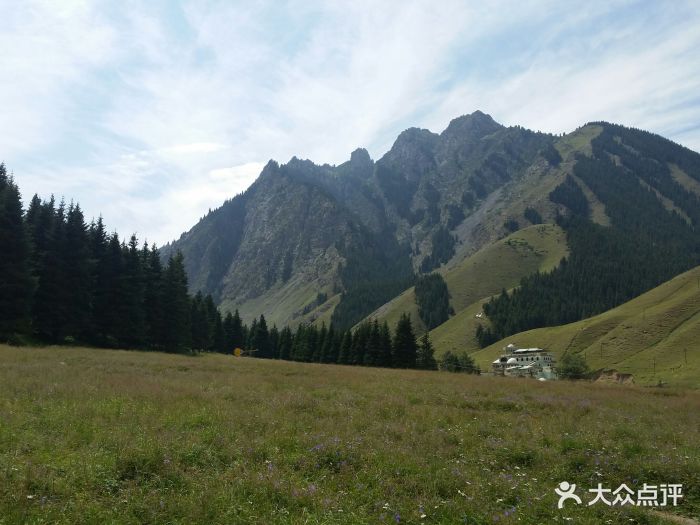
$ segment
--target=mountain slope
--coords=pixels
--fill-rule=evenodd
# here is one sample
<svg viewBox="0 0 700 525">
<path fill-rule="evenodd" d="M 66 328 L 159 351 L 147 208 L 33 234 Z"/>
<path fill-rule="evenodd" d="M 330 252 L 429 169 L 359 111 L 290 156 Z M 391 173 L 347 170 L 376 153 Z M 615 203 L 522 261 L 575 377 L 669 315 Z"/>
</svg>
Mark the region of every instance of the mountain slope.
<svg viewBox="0 0 700 525">
<path fill-rule="evenodd" d="M 209 214 L 176 242 L 162 250 L 165 258 L 178 249 L 184 253 L 191 288 L 213 294 L 224 310 L 239 309 L 244 320 L 251 320 L 263 312 L 271 323 L 281 325 L 292 324 L 318 305 L 319 299 L 335 295 L 349 273 L 354 272 L 370 282 L 378 276 L 385 283 L 390 272 L 399 280 L 410 277 L 410 261 L 394 239 L 382 231 L 374 232 L 356 220 L 351 212 L 322 185 L 312 183 L 294 173 L 301 161 L 294 161 L 283 167 L 271 161 L 251 188 Z M 365 254 L 362 268 L 358 268 L 357 251 Z"/>
<path fill-rule="evenodd" d="M 512 343 L 522 347 L 543 347 L 560 357 L 566 352 L 581 353 L 593 369 L 610 368 L 633 374 L 636 382 L 643 384 L 655 384 L 661 381 L 674 385 L 700 386 L 700 272 L 699 266 L 626 303 L 602 314 L 577 322 L 561 326 L 537 329 L 512 335 L 472 355 L 483 370 L 490 370 L 490 364 L 501 352 L 504 345 Z"/>
<path fill-rule="evenodd" d="M 565 234 L 558 226 L 544 224 L 529 227 L 512 234 L 501 240 L 487 246 L 473 255 L 453 265 L 441 267 L 438 271 L 443 277 L 450 293 L 450 305 L 457 315 L 430 333 L 437 350 L 443 347 L 442 333 L 446 339 L 450 339 L 449 334 L 464 327 L 460 313 L 475 302 L 517 285 L 521 278 L 537 271 L 547 271 L 556 266 L 567 253 Z M 395 326 L 402 313 L 409 313 L 418 332 L 425 332 L 425 327 L 418 314 L 414 289 L 413 286 L 371 314 L 367 318 L 387 321 L 391 327 Z M 468 337 L 473 338 L 475 324 Z M 457 337 L 462 338 L 461 332 Z"/>
</svg>

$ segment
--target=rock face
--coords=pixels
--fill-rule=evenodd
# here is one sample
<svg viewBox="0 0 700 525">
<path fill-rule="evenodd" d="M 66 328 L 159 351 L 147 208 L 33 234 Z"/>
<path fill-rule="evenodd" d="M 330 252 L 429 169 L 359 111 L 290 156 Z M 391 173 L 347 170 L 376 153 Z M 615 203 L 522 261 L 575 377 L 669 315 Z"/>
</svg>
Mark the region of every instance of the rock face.
<svg viewBox="0 0 700 525">
<path fill-rule="evenodd" d="M 334 323 L 339 329 L 351 326 L 410 286 L 416 273 L 431 271 L 444 264 L 454 265 L 482 247 L 518 229 L 536 222 L 554 222 L 555 218 L 572 210 L 549 196 L 553 191 L 578 186 L 590 208 L 590 220 L 604 226 L 615 225 L 613 213 L 624 207 L 627 215 L 646 212 L 642 204 L 614 205 L 615 177 L 589 185 L 575 175 L 584 158 L 608 162 L 618 147 L 630 153 L 624 177 L 638 180 L 643 187 L 651 187 L 674 217 L 661 217 L 669 232 L 679 230 L 667 226 L 680 218 L 692 225 L 700 224 L 695 187 L 684 179 L 700 180 L 700 157 L 657 136 L 604 123 L 589 124 L 562 138 L 534 132 L 518 127 L 504 127 L 480 111 L 454 119 L 441 134 L 413 127 L 402 132 L 386 154 L 374 162 L 364 148 L 353 151 L 348 161 L 337 166 L 320 165 L 294 157 L 282 166 L 271 160 L 248 191 L 229 200 L 161 251 L 165 259 L 177 249 L 183 252 L 192 291 L 211 293 L 224 311 L 238 309 L 246 321 L 263 313 L 271 324 L 284 325 L 317 320 Z M 649 174 L 652 167 L 670 163 L 663 151 L 671 151 L 677 160 L 658 181 Z M 608 149 L 592 148 L 603 136 Z M 606 195 L 610 204 L 602 205 L 601 195 Z"/>
<path fill-rule="evenodd" d="M 238 308 L 247 320 L 261 313 L 279 325 L 311 320 L 322 311 L 329 315 L 336 309 L 335 324 L 349 326 L 406 287 L 413 274 L 433 252 L 436 232 L 452 232 L 469 216 L 477 212 L 488 196 L 505 184 L 522 176 L 544 146 L 553 142 L 554 137 L 518 128 L 505 128 L 479 111 L 453 120 L 441 135 L 413 127 L 401 133 L 389 151 L 375 163 L 364 148 L 353 151 L 349 161 L 337 166 L 319 165 L 294 157 L 285 165 L 270 161 L 248 191 L 227 201 L 174 242 L 161 249 L 165 259 L 177 249 L 184 253 L 191 290 L 211 293 L 225 311 Z M 463 244 L 444 253 L 472 252 L 501 232 L 483 236 L 461 235 Z M 326 297 L 334 306 L 315 309 L 318 297 Z M 454 244 L 454 236 L 442 235 L 440 243 Z"/>
</svg>

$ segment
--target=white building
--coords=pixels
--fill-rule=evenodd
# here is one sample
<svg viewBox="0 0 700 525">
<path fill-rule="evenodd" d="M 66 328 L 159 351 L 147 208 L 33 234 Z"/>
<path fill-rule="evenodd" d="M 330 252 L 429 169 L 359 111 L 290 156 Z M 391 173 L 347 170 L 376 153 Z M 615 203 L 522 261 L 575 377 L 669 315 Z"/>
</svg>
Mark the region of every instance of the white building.
<svg viewBox="0 0 700 525">
<path fill-rule="evenodd" d="M 499 375 L 521 377 L 531 377 L 539 379 L 556 379 L 556 375 L 554 367 L 555 361 L 554 357 L 548 352 L 540 348 L 529 348 L 519 349 L 514 344 L 510 344 L 504 348 L 504 353 L 497 359 L 492 364 L 494 374 Z"/>
</svg>

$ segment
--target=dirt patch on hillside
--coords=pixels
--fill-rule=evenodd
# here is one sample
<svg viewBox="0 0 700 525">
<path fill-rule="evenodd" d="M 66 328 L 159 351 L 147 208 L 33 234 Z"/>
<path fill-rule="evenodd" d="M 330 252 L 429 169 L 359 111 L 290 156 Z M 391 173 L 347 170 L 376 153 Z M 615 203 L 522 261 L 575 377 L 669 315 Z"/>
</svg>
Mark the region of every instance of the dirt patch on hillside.
<svg viewBox="0 0 700 525">
<path fill-rule="evenodd" d="M 597 374 L 599 375 L 595 378 L 595 382 L 606 383 L 615 383 L 625 385 L 631 385 L 635 384 L 633 375 L 628 373 L 621 373 L 616 370 L 612 369 L 613 370 L 602 370 Z"/>
</svg>

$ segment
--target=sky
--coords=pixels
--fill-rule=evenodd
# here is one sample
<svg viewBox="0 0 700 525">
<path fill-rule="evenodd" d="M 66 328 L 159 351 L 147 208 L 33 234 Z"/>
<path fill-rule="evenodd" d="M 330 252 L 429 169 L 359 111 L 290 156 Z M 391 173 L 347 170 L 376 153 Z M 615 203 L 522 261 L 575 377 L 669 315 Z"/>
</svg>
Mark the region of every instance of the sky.
<svg viewBox="0 0 700 525">
<path fill-rule="evenodd" d="M 554 133 L 570 132 L 589 121 L 605 120 L 653 131 L 700 152 L 700 1 L 590 1 L 579 5 L 558 1 L 333 1 L 145 1 L 0 0 L 0 158 L 14 174 L 26 204 L 34 193 L 78 201 L 88 219 L 102 215 L 109 229 L 162 245 L 192 227 L 200 217 L 251 185 L 268 159 L 286 162 L 293 156 L 331 164 L 343 163 L 356 147 L 366 147 L 374 159 L 382 157 L 402 130 L 414 126 L 441 132 L 453 118 L 481 109 L 500 123 Z"/>
</svg>

